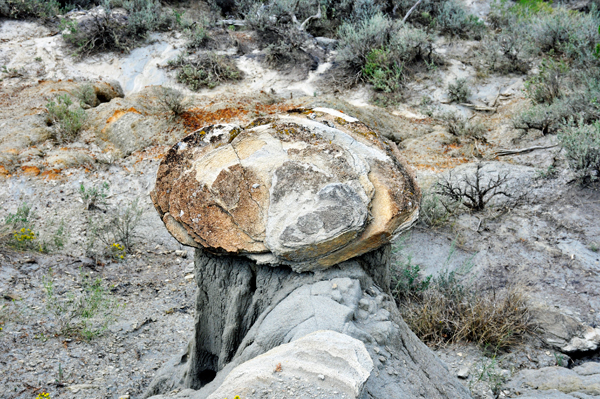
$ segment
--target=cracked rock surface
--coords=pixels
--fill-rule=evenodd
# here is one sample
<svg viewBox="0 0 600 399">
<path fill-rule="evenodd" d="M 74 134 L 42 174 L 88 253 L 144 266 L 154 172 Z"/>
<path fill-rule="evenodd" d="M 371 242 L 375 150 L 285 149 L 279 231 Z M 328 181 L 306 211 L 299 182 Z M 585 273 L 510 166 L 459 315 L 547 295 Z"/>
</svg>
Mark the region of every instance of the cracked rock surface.
<svg viewBox="0 0 600 399">
<path fill-rule="evenodd" d="M 172 147 L 160 166 L 152 199 L 168 230 L 183 244 L 206 249 L 212 252 L 245 255 L 261 264 L 288 265 L 296 272 L 326 268 L 379 247 L 410 226 L 417 219 L 420 191 L 394 144 L 386 140 L 357 120 L 337 111 L 324 108 L 315 108 L 311 110 L 300 109 L 281 116 L 256 120 L 244 129 L 233 125 L 214 125 L 194 132 Z"/>
</svg>

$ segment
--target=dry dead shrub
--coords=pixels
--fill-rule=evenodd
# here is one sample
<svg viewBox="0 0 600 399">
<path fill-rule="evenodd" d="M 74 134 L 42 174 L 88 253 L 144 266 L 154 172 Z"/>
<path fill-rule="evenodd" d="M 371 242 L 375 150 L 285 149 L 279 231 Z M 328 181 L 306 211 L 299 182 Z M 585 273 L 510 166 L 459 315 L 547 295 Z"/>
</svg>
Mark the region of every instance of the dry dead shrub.
<svg viewBox="0 0 600 399">
<path fill-rule="evenodd" d="M 521 342 L 530 333 L 535 330 L 522 290 L 512 287 L 502 291 L 490 290 L 485 291 L 463 286 L 453 273 L 446 273 L 435 279 L 426 290 L 399 299 L 399 307 L 404 319 L 414 333 L 427 344 L 437 346 L 447 343 L 472 342 L 484 348 L 491 348 L 496 351 L 506 349 Z"/>
</svg>

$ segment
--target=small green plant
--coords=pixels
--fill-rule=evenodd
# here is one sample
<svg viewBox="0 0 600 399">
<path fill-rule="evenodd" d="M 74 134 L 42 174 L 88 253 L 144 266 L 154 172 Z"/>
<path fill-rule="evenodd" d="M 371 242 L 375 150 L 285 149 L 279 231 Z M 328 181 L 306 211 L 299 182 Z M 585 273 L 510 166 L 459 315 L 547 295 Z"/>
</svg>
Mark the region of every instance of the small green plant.
<svg viewBox="0 0 600 399">
<path fill-rule="evenodd" d="M 400 298 L 406 296 L 411 295 L 425 291 L 429 286 L 432 276 L 430 275 L 423 278 L 421 274 L 421 270 L 419 265 L 413 265 L 411 256 L 408 256 L 407 260 L 401 264 L 394 264 L 392 267 L 392 293 L 395 297 Z"/>
<path fill-rule="evenodd" d="M 3 65 L 2 68 L 1 72 L 5 74 L 8 78 L 20 77 L 24 75 L 25 73 L 23 69 L 19 70 L 15 68 L 9 68 L 8 69 L 6 65 Z"/>
<path fill-rule="evenodd" d="M 440 226 L 445 224 L 455 212 L 457 207 L 456 204 L 447 204 L 443 202 L 439 194 L 437 194 L 433 188 L 428 190 L 424 191 L 421 202 L 419 220 L 426 225 L 431 226 Z"/>
<path fill-rule="evenodd" d="M 37 240 L 38 236 L 35 232 L 32 220 L 34 216 L 30 206 L 26 203 L 22 203 L 17 209 L 16 213 L 9 213 L 5 219 L 5 224 L 9 231 L 8 234 L 7 245 L 21 251 L 28 250 L 33 250 L 37 248 Z"/>
<path fill-rule="evenodd" d="M 554 165 L 555 164 L 551 164 L 544 170 L 538 170 L 536 176 L 537 178 L 542 179 L 551 179 L 556 177 L 558 173 L 558 171 Z"/>
<path fill-rule="evenodd" d="M 97 256 L 107 255 L 116 259 L 123 259 L 126 253 L 130 253 L 137 238 L 137 229 L 140 223 L 143 210 L 139 205 L 138 199 L 124 206 L 117 206 L 109 207 L 105 212 L 92 214 L 87 219 L 87 237 L 86 250 L 90 256 L 99 257 Z"/>
<path fill-rule="evenodd" d="M 98 101 L 96 95 L 94 88 L 91 84 L 88 83 L 81 86 L 76 90 L 75 94 L 79 101 L 81 107 L 92 107 L 96 106 Z"/>
<path fill-rule="evenodd" d="M 126 254 L 125 248 L 122 244 L 114 243 L 110 245 L 109 250 L 110 253 L 113 258 L 122 260 L 124 259 Z"/>
<path fill-rule="evenodd" d="M 185 30 L 185 33 L 188 38 L 188 41 L 185 46 L 189 49 L 198 49 L 206 47 L 210 39 L 207 30 L 204 25 L 200 24 L 195 24 Z"/>
<path fill-rule="evenodd" d="M 583 184 L 596 181 L 600 179 L 600 122 L 596 122 L 588 125 L 581 119 L 577 122 L 571 118 L 560 131 L 558 136 L 561 146 L 565 150 L 565 154 L 570 166 L 577 174 Z"/>
<path fill-rule="evenodd" d="M 159 110 L 164 111 L 171 113 L 173 117 L 179 116 L 186 111 L 188 104 L 185 100 L 185 95 L 180 91 L 176 89 L 168 87 L 158 86 L 154 86 L 154 95 L 157 101 Z"/>
<path fill-rule="evenodd" d="M 471 91 L 465 78 L 460 78 L 451 83 L 448 86 L 448 97 L 451 102 L 466 103 L 471 95 Z"/>
<path fill-rule="evenodd" d="M 508 380 L 498 369 L 498 365 L 495 354 L 490 358 L 483 358 L 476 366 L 477 372 L 474 379 L 469 382 L 469 385 L 472 391 L 474 385 L 481 382 L 487 383 L 495 398 L 498 398 L 501 392 L 502 385 Z"/>
<path fill-rule="evenodd" d="M 84 205 L 84 210 L 89 210 L 102 209 L 99 207 L 105 205 L 107 196 L 108 196 L 109 184 L 106 182 L 102 182 L 99 186 L 93 187 L 86 189 L 83 183 L 80 183 L 79 191 L 81 199 Z"/>
<path fill-rule="evenodd" d="M 54 333 L 69 336 L 79 336 L 88 340 L 100 335 L 107 329 L 109 324 L 113 321 L 119 306 L 108 290 L 104 289 L 101 278 L 93 279 L 90 275 L 82 272 L 80 276 L 81 291 L 79 293 L 73 292 L 67 292 L 60 296 L 55 292 L 51 272 L 42 278 L 46 296 L 46 309 L 55 316 L 58 328 Z"/>
<path fill-rule="evenodd" d="M 534 104 L 549 104 L 553 103 L 555 99 L 563 96 L 565 74 L 566 75 L 568 71 L 568 67 L 564 60 L 554 61 L 551 57 L 542 61 L 539 74 L 534 75 L 525 82 L 525 88 L 528 96 Z"/>
<path fill-rule="evenodd" d="M 468 119 L 458 113 L 450 112 L 445 114 L 441 115 L 441 119 L 447 123 L 449 133 L 460 138 L 472 139 L 484 141 L 485 139 L 484 135 L 487 129 L 485 127 L 479 120 L 475 119 L 474 120 Z"/>
<path fill-rule="evenodd" d="M 597 243 L 595 242 L 593 242 L 589 244 L 589 249 L 594 252 L 599 252 L 600 250 L 600 245 Z"/>
<path fill-rule="evenodd" d="M 35 56 L 34 61 L 35 61 L 39 63 L 43 61 L 42 57 L 38 57 L 40 56 L 36 57 Z"/>
<path fill-rule="evenodd" d="M 383 46 L 382 48 L 374 49 L 369 52 L 364 66 L 362 72 L 367 81 L 373 85 L 375 89 L 387 93 L 395 92 L 400 89 L 404 76 L 404 65 L 393 61 L 391 58 L 391 52 Z"/>
<path fill-rule="evenodd" d="M 85 111 L 80 106 L 72 107 L 73 103 L 70 97 L 67 94 L 56 96 L 54 101 L 48 102 L 46 106 L 47 114 L 46 118 L 48 125 L 53 126 L 56 140 L 61 143 L 71 141 L 75 139 L 80 131 L 83 127 L 86 117 Z"/>
<path fill-rule="evenodd" d="M 185 22 L 182 17 L 185 13 L 185 10 L 181 11 L 178 11 L 174 9 L 173 8 L 172 12 L 175 19 L 175 25 L 179 27 L 184 27 L 185 23 Z"/>
</svg>

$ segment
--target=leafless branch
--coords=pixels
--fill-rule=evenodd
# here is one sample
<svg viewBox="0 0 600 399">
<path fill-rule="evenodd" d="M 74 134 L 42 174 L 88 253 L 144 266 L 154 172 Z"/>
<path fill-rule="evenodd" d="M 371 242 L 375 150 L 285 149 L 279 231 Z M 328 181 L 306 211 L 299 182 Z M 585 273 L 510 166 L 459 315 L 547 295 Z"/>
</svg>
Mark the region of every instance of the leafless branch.
<svg viewBox="0 0 600 399">
<path fill-rule="evenodd" d="M 316 19 L 320 19 L 322 15 L 321 12 L 321 8 L 317 2 L 318 11 L 317 14 L 314 15 L 309 17 L 301 24 L 300 29 L 304 31 L 306 27 L 306 26 L 311 20 Z"/>
<path fill-rule="evenodd" d="M 510 180 L 508 173 L 498 174 L 495 178 L 491 178 L 486 184 L 483 183 L 482 174 L 482 164 L 478 162 L 474 175 L 466 175 L 459 181 L 453 181 L 451 173 L 445 178 L 438 183 L 436 191 L 438 195 L 444 196 L 455 202 L 460 202 L 468 208 L 477 211 L 483 210 L 490 199 L 498 195 L 503 195 L 511 198 L 511 194 L 503 190 L 504 185 Z"/>
<path fill-rule="evenodd" d="M 418 0 L 417 3 L 414 4 L 404 17 L 402 22 L 405 23 L 408 18 L 410 15 L 422 1 L 423 0 Z"/>
<path fill-rule="evenodd" d="M 517 154 L 530 152 L 535 150 L 548 149 L 553 148 L 558 146 L 556 145 L 553 145 L 549 146 L 535 146 L 521 149 L 511 150 L 506 149 L 502 149 L 496 152 L 497 157 L 498 156 L 503 156 Z"/>
</svg>

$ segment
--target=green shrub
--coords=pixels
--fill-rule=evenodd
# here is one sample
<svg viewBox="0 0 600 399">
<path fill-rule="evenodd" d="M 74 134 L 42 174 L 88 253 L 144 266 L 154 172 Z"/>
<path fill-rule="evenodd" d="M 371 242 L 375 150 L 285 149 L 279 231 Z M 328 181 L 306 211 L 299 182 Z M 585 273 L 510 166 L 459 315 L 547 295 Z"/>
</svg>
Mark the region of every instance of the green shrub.
<svg viewBox="0 0 600 399">
<path fill-rule="evenodd" d="M 363 76 L 373 85 L 375 89 L 388 93 L 399 90 L 404 79 L 403 64 L 399 64 L 391 60 L 390 50 L 383 48 L 371 50 L 367 55 L 366 63 L 362 71 Z"/>
<path fill-rule="evenodd" d="M 391 91 L 398 89 L 406 74 L 407 67 L 420 61 L 432 61 L 432 45 L 431 40 L 425 32 L 400 23 L 395 23 L 382 14 L 378 13 L 366 20 L 356 23 L 344 23 L 338 30 L 339 41 L 337 60 L 349 73 L 347 84 L 351 85 L 360 81 L 369 82 L 375 85 L 378 90 Z"/>
<path fill-rule="evenodd" d="M 514 117 L 512 121 L 514 127 L 519 130 L 528 131 L 533 129 L 541 131 L 543 135 L 557 132 L 561 122 L 562 122 L 571 114 L 569 108 L 565 108 L 565 104 L 560 102 L 556 102 L 550 105 L 539 104 L 525 110 Z"/>
<path fill-rule="evenodd" d="M 297 50 L 293 44 L 289 43 L 284 40 L 278 40 L 277 42 L 269 44 L 264 50 L 265 54 L 265 60 L 267 64 L 271 67 L 275 68 L 279 68 L 283 67 L 294 60 L 299 58 L 299 54 L 297 54 Z"/>
<path fill-rule="evenodd" d="M 19 19 L 32 17 L 45 19 L 54 17 L 61 13 L 60 4 L 57 0 L 0 0 L 0 17 L 5 17 Z"/>
<path fill-rule="evenodd" d="M 525 88 L 528 96 L 534 104 L 551 104 L 556 99 L 563 96 L 565 78 L 568 71 L 568 66 L 563 60 L 555 61 L 551 58 L 543 59 L 540 68 L 540 73 L 531 77 L 525 82 Z"/>
<path fill-rule="evenodd" d="M 451 102 L 466 103 L 471 94 L 471 91 L 465 78 L 460 78 L 451 83 L 448 86 L 448 97 Z"/>
<path fill-rule="evenodd" d="M 413 265 L 411 256 L 408 256 L 406 262 L 392 263 L 391 291 L 395 298 L 403 298 L 421 293 L 429 287 L 432 276 L 431 275 L 423 277 L 419 265 Z"/>
<path fill-rule="evenodd" d="M 471 37 L 480 38 L 485 28 L 485 24 L 480 19 L 473 15 L 466 12 L 462 6 L 452 0 L 444 2 L 440 9 L 438 14 L 433 21 L 436 27 L 440 32 L 454 36 Z"/>
<path fill-rule="evenodd" d="M 175 24 L 175 17 L 171 14 L 164 12 L 158 0 L 129 0 L 120 2 L 107 0 L 102 3 L 101 10 L 93 15 L 90 20 L 86 21 L 85 26 L 79 25 L 73 20 L 62 20 L 60 27 L 63 33 L 63 39 L 77 49 L 75 54 L 82 56 L 88 56 L 97 52 L 112 51 L 128 52 L 144 40 L 149 32 L 167 30 Z M 127 11 L 127 15 L 123 15 L 120 11 L 112 10 L 119 4 Z"/>
<path fill-rule="evenodd" d="M 421 203 L 420 205 L 419 220 L 427 226 L 440 226 L 446 223 L 450 218 L 456 209 L 457 208 L 443 202 L 439 194 L 436 193 L 434 189 L 430 189 L 423 192 Z"/>
<path fill-rule="evenodd" d="M 576 122 L 571 118 L 560 130 L 558 136 L 561 146 L 565 151 L 565 155 L 571 167 L 578 175 L 582 182 L 596 181 L 600 179 L 600 122 L 596 122 L 588 125 L 581 118 Z"/>
<path fill-rule="evenodd" d="M 202 25 L 195 24 L 184 31 L 188 39 L 186 46 L 189 49 L 198 49 L 206 47 L 206 46 L 210 40 L 207 29 Z"/>
<path fill-rule="evenodd" d="M 458 113 L 450 112 L 442 115 L 440 118 L 447 123 L 449 133 L 457 137 L 470 139 L 481 140 L 485 139 L 484 135 L 486 131 L 485 127 L 478 119 L 468 119 Z"/>
<path fill-rule="evenodd" d="M 54 137 L 59 143 L 68 142 L 74 140 L 82 128 L 84 124 L 86 117 L 85 111 L 79 106 L 74 106 L 71 99 L 67 94 L 56 96 L 55 101 L 48 102 L 46 106 L 47 114 L 46 119 L 48 124 L 54 128 Z"/>
<path fill-rule="evenodd" d="M 154 86 L 154 94 L 160 111 L 167 112 L 171 113 L 174 117 L 179 116 L 186 111 L 188 105 L 185 101 L 185 95 L 180 91 L 176 89 L 168 87 L 158 86 Z"/>
<path fill-rule="evenodd" d="M 169 67 L 177 69 L 177 81 L 186 85 L 192 90 L 198 90 L 204 87 L 213 88 L 224 82 L 238 80 L 242 78 L 242 73 L 231 59 L 224 55 L 218 55 L 214 53 L 201 53 L 192 57 L 181 55 L 175 60 L 169 62 Z"/>
<path fill-rule="evenodd" d="M 80 183 L 79 191 L 81 199 L 84 205 L 84 210 L 90 210 L 101 209 L 100 207 L 106 204 L 106 199 L 108 195 L 109 185 L 107 182 L 103 182 L 103 183 L 95 187 L 88 188 L 86 189 L 83 183 Z"/>
<path fill-rule="evenodd" d="M 79 100 L 81 107 L 94 107 L 99 104 L 97 99 L 94 87 L 88 83 L 81 86 L 76 90 L 75 95 Z"/>
</svg>

